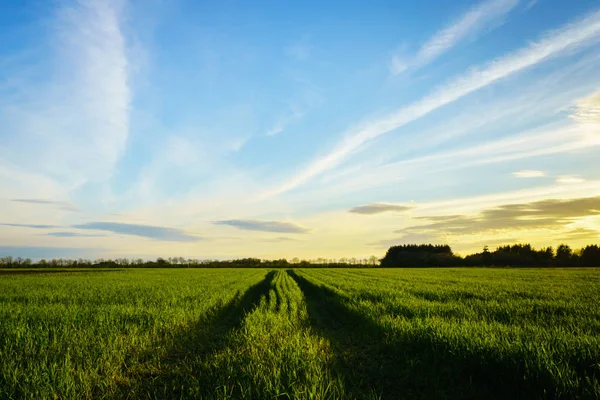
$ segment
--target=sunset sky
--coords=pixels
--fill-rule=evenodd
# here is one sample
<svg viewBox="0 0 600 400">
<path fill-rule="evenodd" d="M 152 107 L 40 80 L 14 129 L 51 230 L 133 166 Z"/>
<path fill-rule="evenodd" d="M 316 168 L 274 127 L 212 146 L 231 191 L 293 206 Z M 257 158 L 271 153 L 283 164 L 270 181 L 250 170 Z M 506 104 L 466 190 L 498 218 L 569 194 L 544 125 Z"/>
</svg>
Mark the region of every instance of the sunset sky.
<svg viewBox="0 0 600 400">
<path fill-rule="evenodd" d="M 600 242 L 600 6 L 597 0 L 371 1 L 198 1 L 29 0 L 0 2 L 0 254 L 35 258 L 70 257 L 187 257 L 203 259 L 355 257 L 382 256 L 390 245 L 406 243 L 446 243 L 461 254 L 518 242 L 529 242 L 538 247 L 568 243 L 575 247 Z"/>
</svg>

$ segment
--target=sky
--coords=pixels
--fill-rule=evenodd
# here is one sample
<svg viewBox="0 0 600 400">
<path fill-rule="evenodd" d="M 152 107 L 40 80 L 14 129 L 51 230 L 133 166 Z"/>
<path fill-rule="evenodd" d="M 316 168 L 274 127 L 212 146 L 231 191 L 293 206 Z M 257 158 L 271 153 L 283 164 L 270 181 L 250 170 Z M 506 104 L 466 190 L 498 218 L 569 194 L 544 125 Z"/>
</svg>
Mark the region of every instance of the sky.
<svg viewBox="0 0 600 400">
<path fill-rule="evenodd" d="M 27 0 L 0 2 L 0 254 L 36 258 L 180 257 L 204 259 L 229 259 L 243 257 L 303 259 L 382 256 L 390 245 L 408 243 L 448 243 L 459 255 L 523 241 L 538 247 L 567 243 L 576 248 L 600 241 L 600 5 L 596 0 L 370 1 L 228 1 Z"/>
</svg>

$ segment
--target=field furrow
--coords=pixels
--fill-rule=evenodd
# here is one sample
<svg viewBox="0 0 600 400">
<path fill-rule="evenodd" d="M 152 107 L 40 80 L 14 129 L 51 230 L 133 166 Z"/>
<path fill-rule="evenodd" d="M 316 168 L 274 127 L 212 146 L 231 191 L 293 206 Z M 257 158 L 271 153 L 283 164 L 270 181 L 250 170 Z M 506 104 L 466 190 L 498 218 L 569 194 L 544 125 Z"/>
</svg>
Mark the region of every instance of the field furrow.
<svg viewBox="0 0 600 400">
<path fill-rule="evenodd" d="M 350 391 L 360 397 L 376 391 L 386 398 L 408 397 L 425 398 L 441 397 L 456 398 L 596 398 L 600 393 L 599 377 L 600 343 L 599 331 L 600 312 L 595 305 L 599 300 L 597 276 L 586 271 L 555 272 L 547 271 L 541 277 L 538 271 L 484 271 L 488 279 L 478 278 L 479 271 L 457 270 L 402 271 L 393 276 L 387 271 L 299 270 L 294 277 L 304 292 L 313 324 L 322 336 L 330 338 L 341 368 L 345 369 Z"/>
<path fill-rule="evenodd" d="M 343 397 L 343 387 L 330 371 L 331 353 L 328 341 L 318 336 L 310 329 L 303 295 L 294 281 L 283 271 L 276 271 L 268 274 L 264 280 L 243 295 L 244 300 L 237 302 L 224 314 L 215 316 L 212 329 L 208 331 L 199 327 L 185 334 L 185 340 L 179 340 L 169 356 L 163 359 L 159 368 L 145 379 L 139 379 L 137 386 L 129 388 L 129 397 L 182 398 L 242 398 L 246 399 L 287 398 L 318 399 Z"/>
<path fill-rule="evenodd" d="M 0 398 L 25 399 L 59 398 L 70 399 L 120 397 L 124 388 L 129 392 L 133 372 L 144 369 L 146 365 L 159 363 L 173 343 L 181 338 L 181 333 L 223 317 L 229 318 L 228 305 L 239 302 L 239 296 L 266 276 L 266 270 L 246 270 L 242 271 L 220 270 L 195 271 L 191 270 L 130 270 L 124 271 L 112 270 L 100 272 L 43 273 L 3 276 L 0 280 L 0 386 Z"/>
<path fill-rule="evenodd" d="M 366 269 L 297 269 L 293 270 L 237 269 L 158 269 L 6 274 L 0 282 L 0 399 L 58 398 L 63 399 L 405 399 L 494 399 L 515 398 L 542 399 L 599 398 L 600 394 L 600 270 L 548 270 L 458 269 L 400 270 Z"/>
</svg>

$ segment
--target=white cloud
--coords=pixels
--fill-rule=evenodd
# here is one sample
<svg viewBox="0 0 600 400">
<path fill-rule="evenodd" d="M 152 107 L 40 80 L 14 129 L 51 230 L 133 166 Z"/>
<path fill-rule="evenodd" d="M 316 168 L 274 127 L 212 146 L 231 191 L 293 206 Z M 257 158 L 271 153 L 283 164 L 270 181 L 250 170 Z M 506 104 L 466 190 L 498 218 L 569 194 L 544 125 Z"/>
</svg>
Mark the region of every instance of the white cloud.
<svg viewBox="0 0 600 400">
<path fill-rule="evenodd" d="M 274 136 L 281 133 L 285 131 L 288 126 L 298 121 L 306 115 L 306 111 L 309 107 L 304 108 L 299 106 L 295 104 L 291 104 L 288 111 L 286 115 L 280 118 L 265 134 L 265 136 Z"/>
<path fill-rule="evenodd" d="M 396 185 L 398 181 L 410 179 L 414 182 L 424 179 L 430 174 L 445 173 L 452 171 L 479 166 L 518 160 L 553 154 L 561 154 L 579 150 L 588 150 L 594 146 L 600 146 L 600 142 L 594 143 L 589 141 L 578 125 L 571 124 L 557 127 L 552 126 L 525 132 L 505 138 L 490 141 L 482 144 L 472 145 L 468 147 L 442 151 L 389 163 L 366 169 L 359 169 L 350 174 L 338 177 L 333 181 L 327 181 L 309 191 L 293 195 L 301 204 L 322 201 L 327 198 L 336 198 L 343 197 L 349 193 L 353 193 L 375 188 L 383 188 Z"/>
<path fill-rule="evenodd" d="M 408 69 L 409 65 L 407 61 L 406 61 L 400 56 L 396 54 L 392 56 L 392 58 L 390 66 L 390 73 L 393 75 L 397 75 L 403 72 Z"/>
<path fill-rule="evenodd" d="M 588 125 L 600 125 L 600 91 L 598 91 L 578 101 L 576 106 L 574 110 L 571 115 L 574 120 L 581 124 Z"/>
<path fill-rule="evenodd" d="M 526 202 L 541 201 L 549 198 L 556 199 L 566 199 L 582 197 L 590 197 L 600 195 L 600 181 L 587 181 L 574 184 L 555 183 L 551 185 L 535 187 L 505 192 L 493 193 L 469 197 L 439 200 L 417 204 L 414 211 L 418 215 L 439 215 L 439 210 L 443 209 L 445 213 L 451 214 L 462 213 L 472 213 L 478 209 L 492 207 L 519 202 Z"/>
<path fill-rule="evenodd" d="M 265 133 L 265 136 L 273 136 L 277 135 L 281 133 L 285 130 L 286 125 L 285 122 L 281 122 L 281 121 L 277 123 Z"/>
<path fill-rule="evenodd" d="M 413 207 L 410 206 L 385 203 L 372 203 L 360 206 L 354 207 L 348 211 L 356 214 L 371 215 L 384 213 L 395 212 L 404 212 L 409 210 Z"/>
<path fill-rule="evenodd" d="M 286 108 L 275 122 L 264 134 L 266 136 L 275 136 L 285 131 L 290 126 L 296 124 L 301 120 L 312 110 L 324 102 L 324 98 L 319 88 L 307 80 L 301 79 L 294 80 L 300 85 L 299 92 L 294 97 L 287 101 Z"/>
<path fill-rule="evenodd" d="M 136 183 L 131 186 L 128 196 L 139 204 L 146 199 L 158 200 L 160 191 L 158 189 L 168 181 L 172 180 L 174 175 L 179 176 L 185 171 L 192 173 L 199 173 L 206 170 L 208 166 L 208 159 L 212 160 L 211 156 L 207 150 L 185 136 L 177 134 L 173 134 L 165 137 L 159 147 L 155 152 L 154 158 L 143 167 Z M 219 150 L 213 149 L 213 153 Z"/>
<path fill-rule="evenodd" d="M 493 98 L 483 93 L 475 95 L 466 102 L 459 112 L 448 118 L 427 119 L 424 124 L 408 129 L 403 129 L 372 146 L 363 146 L 352 155 L 352 163 L 348 162 L 344 163 L 343 170 L 368 169 L 372 167 L 420 153 L 427 149 L 439 148 L 442 143 L 451 144 L 465 140 L 468 135 L 474 139 L 492 136 L 505 136 L 520 133 L 523 126 L 538 126 L 563 117 L 565 112 L 574 112 L 570 107 L 565 109 L 565 105 L 576 104 L 583 98 L 589 96 L 590 86 L 600 79 L 600 73 L 597 69 L 597 65 L 600 61 L 600 53 L 587 52 L 584 56 L 543 75 L 532 73 L 519 77 L 518 82 L 511 82 L 494 91 Z M 325 173 L 319 181 L 323 182 L 339 175 L 340 167 Z M 562 125 L 568 122 L 563 120 Z"/>
<path fill-rule="evenodd" d="M 556 178 L 556 183 L 563 184 L 575 184 L 584 183 L 585 181 L 586 180 L 576 175 L 561 175 Z"/>
<path fill-rule="evenodd" d="M 7 198 L 13 197 L 18 198 L 29 197 L 38 198 L 47 197 L 60 198 L 61 195 L 64 195 L 64 190 L 60 184 L 55 180 L 38 173 L 32 173 L 12 164 L 0 161 L 0 197 Z"/>
<path fill-rule="evenodd" d="M 530 0 L 528 4 L 525 7 L 525 11 L 527 11 L 535 6 L 538 2 L 538 0 Z"/>
<path fill-rule="evenodd" d="M 66 4 L 58 12 L 51 31 L 53 57 L 37 63 L 46 81 L 38 82 L 19 80 L 18 96 L 0 110 L 6 119 L 2 122 L 14 132 L 7 142 L 0 155 L 22 168 L 57 178 L 67 187 L 72 187 L 88 181 L 99 181 L 109 178 L 125 148 L 129 132 L 129 113 L 132 94 L 129 84 L 129 66 L 126 51 L 126 44 L 121 28 L 123 7 L 120 1 L 91 0 Z"/>
<path fill-rule="evenodd" d="M 460 41 L 469 37 L 494 24 L 498 20 L 502 20 L 519 2 L 519 0 L 488 0 L 474 7 L 466 13 L 456 22 L 444 29 L 438 32 L 422 46 L 412 63 L 417 67 L 428 63 L 443 54 L 456 45 Z"/>
<path fill-rule="evenodd" d="M 547 175 L 544 171 L 530 170 L 522 170 L 520 171 L 514 172 L 513 175 L 514 176 L 518 178 L 534 178 L 543 177 Z"/>
<path fill-rule="evenodd" d="M 478 68 L 473 68 L 466 74 L 439 88 L 426 97 L 383 118 L 369 121 L 351 132 L 342 142 L 326 155 L 316 160 L 302 171 L 284 184 L 265 193 L 264 196 L 276 195 L 293 189 L 305 183 L 314 177 L 334 167 L 368 141 L 398 128 L 422 117 L 473 92 L 511 75 L 517 73 L 553 57 L 559 56 L 572 49 L 586 45 L 600 37 L 600 11 L 596 11 L 577 21 L 545 35 L 539 40 L 510 54 L 492 61 Z"/>
</svg>

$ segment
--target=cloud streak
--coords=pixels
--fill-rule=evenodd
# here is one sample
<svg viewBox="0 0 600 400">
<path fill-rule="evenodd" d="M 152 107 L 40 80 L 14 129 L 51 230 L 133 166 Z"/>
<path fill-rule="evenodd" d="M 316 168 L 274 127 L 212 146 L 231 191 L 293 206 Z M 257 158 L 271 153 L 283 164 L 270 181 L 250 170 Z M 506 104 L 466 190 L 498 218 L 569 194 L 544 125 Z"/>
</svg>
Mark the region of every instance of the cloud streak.
<svg viewBox="0 0 600 400">
<path fill-rule="evenodd" d="M 294 123 L 298 121 L 306 115 L 306 111 L 294 104 L 290 105 L 288 114 L 278 120 L 265 134 L 265 136 L 274 136 L 284 132 L 289 125 Z"/>
<path fill-rule="evenodd" d="M 68 56 L 78 72 L 76 83 L 79 96 L 84 103 L 81 107 L 85 117 L 85 139 L 89 140 L 85 145 L 86 162 L 97 165 L 88 173 L 104 175 L 112 173 L 112 167 L 118 160 L 124 149 L 129 132 L 129 114 L 132 95 L 129 84 L 129 65 L 127 57 L 125 39 L 121 29 L 123 6 L 121 0 L 93 0 L 79 3 L 79 7 L 63 10 L 63 29 L 61 36 L 69 52 Z M 78 130 L 72 135 L 80 135 L 82 130 Z"/>
<path fill-rule="evenodd" d="M 18 95 L 0 113 L 0 122 L 14 131 L 6 147 L 0 149 L 0 156 L 18 166 L 59 180 L 65 190 L 73 190 L 85 183 L 102 181 L 113 175 L 114 169 L 124 150 L 129 133 L 129 115 L 132 96 L 130 86 L 130 68 L 127 56 L 127 45 L 121 27 L 124 7 L 120 0 L 88 0 L 84 1 L 61 2 L 48 33 L 51 57 L 44 53 L 45 63 L 40 60 L 38 69 L 43 73 L 44 81 L 30 81 L 23 79 L 18 88 Z"/>
<path fill-rule="evenodd" d="M 561 175 L 556 178 L 556 183 L 563 184 L 577 184 L 585 182 L 585 179 L 575 175 Z"/>
<path fill-rule="evenodd" d="M 365 190 L 366 188 L 387 185 L 406 176 L 416 177 L 438 172 L 445 172 L 467 168 L 479 165 L 486 165 L 554 154 L 568 153 L 577 150 L 588 149 L 600 145 L 600 141 L 596 142 L 590 141 L 585 135 L 585 131 L 578 125 L 569 125 L 565 127 L 552 130 L 537 130 L 466 147 L 433 153 L 426 155 L 394 162 L 370 169 L 362 173 L 357 173 L 335 185 L 329 184 L 327 189 L 339 193 L 345 190 Z"/>
<path fill-rule="evenodd" d="M 545 172 L 541 171 L 533 170 L 522 170 L 513 173 L 513 176 L 519 178 L 535 178 L 542 177 L 546 176 Z"/>
<path fill-rule="evenodd" d="M 86 234 L 75 232 L 52 232 L 44 234 L 44 236 L 61 237 L 103 237 L 107 235 L 99 234 Z"/>
<path fill-rule="evenodd" d="M 248 220 L 235 220 L 225 220 L 213 222 L 218 225 L 224 225 L 233 227 L 244 230 L 269 232 L 284 233 L 292 233 L 301 234 L 310 232 L 311 230 L 290 222 L 276 221 Z"/>
<path fill-rule="evenodd" d="M 572 230 L 567 233 L 562 235 L 563 240 L 581 240 L 600 239 L 600 231 L 584 228 L 577 228 Z"/>
<path fill-rule="evenodd" d="M 420 49 L 414 58 L 409 62 L 403 61 L 397 54 L 392 57 L 391 71 L 394 75 L 398 74 L 411 67 L 418 68 L 431 62 L 454 47 L 461 41 L 479 33 L 483 30 L 495 25 L 501 25 L 503 19 L 519 2 L 519 0 L 490 0 L 479 4 L 471 9 L 451 25 L 438 32 L 425 43 Z"/>
<path fill-rule="evenodd" d="M 571 113 L 570 117 L 581 124 L 587 125 L 590 124 L 596 125 L 600 125 L 600 90 L 588 96 L 579 100 L 576 106 L 574 111 Z"/>
<path fill-rule="evenodd" d="M 540 39 L 512 53 L 492 61 L 480 67 L 473 68 L 466 74 L 457 78 L 418 101 L 386 117 L 368 122 L 352 132 L 330 152 L 312 163 L 286 183 L 265 193 L 267 197 L 286 192 L 304 184 L 314 177 L 336 166 L 368 141 L 390 132 L 422 117 L 473 92 L 519 72 L 576 48 L 580 48 L 600 38 L 600 11 L 596 11 L 577 21 L 546 34 Z"/>
<path fill-rule="evenodd" d="M 53 225 L 39 224 L 29 224 L 9 223 L 1 223 L 0 225 L 2 226 L 19 227 L 37 229 L 51 229 L 60 228 L 60 226 Z"/>
<path fill-rule="evenodd" d="M 89 230 L 95 230 L 106 231 L 119 234 L 131 235 L 163 241 L 184 242 L 192 242 L 200 240 L 200 238 L 189 234 L 179 229 L 156 226 L 136 224 L 109 222 L 90 222 L 82 224 L 73 225 L 73 228 Z"/>
<path fill-rule="evenodd" d="M 277 237 L 275 238 L 269 239 L 265 239 L 262 241 L 267 242 L 299 242 L 300 240 L 292 238 L 286 237 Z"/>
<path fill-rule="evenodd" d="M 383 213 L 388 212 L 403 212 L 411 209 L 412 207 L 408 206 L 396 205 L 392 204 L 380 203 L 374 203 L 356 207 L 354 207 L 348 211 L 352 213 L 370 215 Z"/>
<path fill-rule="evenodd" d="M 62 210 L 76 212 L 81 211 L 75 206 L 67 202 L 56 201 L 40 199 L 12 199 L 11 201 L 19 203 L 34 204 L 54 206 L 55 207 Z"/>
<path fill-rule="evenodd" d="M 491 231 L 508 230 L 549 229 L 564 229 L 580 218 L 600 215 L 600 196 L 562 200 L 552 199 L 529 203 L 509 204 L 486 209 L 474 216 L 466 215 L 438 216 L 425 217 L 421 219 L 429 220 L 429 224 L 413 226 L 396 231 L 396 233 L 409 234 L 465 235 L 486 233 Z"/>
<path fill-rule="evenodd" d="M 369 246 L 373 246 L 379 248 L 387 248 L 393 246 L 402 244 L 425 243 L 437 243 L 439 240 L 436 235 L 432 234 L 408 234 L 402 236 L 398 238 L 386 239 L 379 240 L 374 242 L 368 243 Z"/>
</svg>

